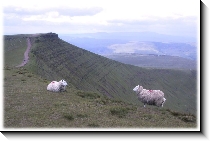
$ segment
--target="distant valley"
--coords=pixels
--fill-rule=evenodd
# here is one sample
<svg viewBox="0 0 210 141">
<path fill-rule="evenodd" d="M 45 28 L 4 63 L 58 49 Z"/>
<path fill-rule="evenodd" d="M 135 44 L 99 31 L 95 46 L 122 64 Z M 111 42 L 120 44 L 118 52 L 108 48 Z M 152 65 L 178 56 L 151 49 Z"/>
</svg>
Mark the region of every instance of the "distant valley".
<svg viewBox="0 0 210 141">
<path fill-rule="evenodd" d="M 153 68 L 170 69 L 193 69 L 193 70 L 197 69 L 196 61 L 180 57 L 175 56 L 161 55 L 156 55 L 152 54 L 146 55 L 132 53 L 129 53 L 125 54 L 118 54 L 106 55 L 105 57 L 121 62 L 126 64 L 130 64 L 136 66 L 149 68 Z"/>
<path fill-rule="evenodd" d="M 192 38 L 171 36 L 153 33 L 95 33 L 89 34 L 76 34 L 60 35 L 60 38 L 70 43 L 92 52 L 120 62 L 137 66 L 146 67 L 164 68 L 187 69 L 194 69 L 198 67 L 196 66 L 197 60 L 197 48 L 196 39 Z"/>
</svg>

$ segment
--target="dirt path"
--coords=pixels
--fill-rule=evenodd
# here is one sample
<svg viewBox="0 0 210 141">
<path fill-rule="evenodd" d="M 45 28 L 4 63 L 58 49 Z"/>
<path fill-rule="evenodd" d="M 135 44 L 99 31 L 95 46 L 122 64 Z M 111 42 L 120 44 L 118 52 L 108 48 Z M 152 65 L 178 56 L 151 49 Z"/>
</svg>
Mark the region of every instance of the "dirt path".
<svg viewBox="0 0 210 141">
<path fill-rule="evenodd" d="M 21 67 L 27 64 L 28 60 L 29 60 L 29 56 L 28 55 L 31 47 L 31 43 L 30 38 L 27 38 L 27 48 L 24 54 L 24 59 L 20 65 L 16 66 L 17 67 Z"/>
</svg>

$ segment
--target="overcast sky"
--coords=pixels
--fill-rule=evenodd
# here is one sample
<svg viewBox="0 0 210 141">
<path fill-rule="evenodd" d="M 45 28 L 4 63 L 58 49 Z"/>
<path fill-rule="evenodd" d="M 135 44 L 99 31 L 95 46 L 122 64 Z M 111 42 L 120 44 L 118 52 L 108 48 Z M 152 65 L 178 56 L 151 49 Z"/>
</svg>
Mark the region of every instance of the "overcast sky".
<svg viewBox="0 0 210 141">
<path fill-rule="evenodd" d="M 200 9 L 200 0 L 65 0 L 55 0 L 51 1 L 37 0 L 32 1 L 30 0 L 7 0 L 3 2 L 3 34 L 21 34 L 28 33 L 26 34 L 53 32 L 60 34 L 85 33 L 104 32 L 144 32 L 146 31 L 159 33 L 172 35 L 189 36 L 195 36 L 199 33 Z"/>
</svg>

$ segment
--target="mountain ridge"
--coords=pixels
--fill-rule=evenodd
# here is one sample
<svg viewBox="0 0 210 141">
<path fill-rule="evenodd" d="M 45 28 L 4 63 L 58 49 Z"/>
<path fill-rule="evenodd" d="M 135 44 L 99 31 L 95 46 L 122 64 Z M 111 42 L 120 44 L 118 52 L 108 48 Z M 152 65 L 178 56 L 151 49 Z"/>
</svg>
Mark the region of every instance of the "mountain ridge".
<svg viewBox="0 0 210 141">
<path fill-rule="evenodd" d="M 134 92 L 132 90 L 137 84 L 143 85 L 144 88 L 149 89 L 159 89 L 164 91 L 167 100 L 165 106 L 169 108 L 184 112 L 189 112 L 196 113 L 196 71 L 190 70 L 183 71 L 173 70 L 149 69 L 141 68 L 117 62 L 77 47 L 62 40 L 55 34 L 52 33 L 48 34 L 41 34 L 35 37 L 30 35 L 32 43 L 32 48 L 30 54 L 30 62 L 24 67 L 32 72 L 39 75 L 48 81 L 62 79 L 66 79 L 70 86 L 80 90 L 97 92 L 112 98 L 121 100 L 130 103 L 142 105 L 137 99 Z"/>
</svg>

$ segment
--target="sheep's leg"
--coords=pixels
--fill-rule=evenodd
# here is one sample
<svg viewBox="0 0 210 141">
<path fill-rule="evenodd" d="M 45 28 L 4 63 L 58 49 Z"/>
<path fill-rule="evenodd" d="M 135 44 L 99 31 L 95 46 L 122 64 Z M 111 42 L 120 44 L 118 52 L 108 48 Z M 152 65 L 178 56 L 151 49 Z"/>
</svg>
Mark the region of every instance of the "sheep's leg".
<svg viewBox="0 0 210 141">
<path fill-rule="evenodd" d="M 161 105 L 162 105 L 163 108 L 163 104 L 164 104 L 166 99 L 164 97 L 164 100 Z"/>
<path fill-rule="evenodd" d="M 163 108 L 164 103 L 163 101 L 162 106 Z"/>
</svg>

